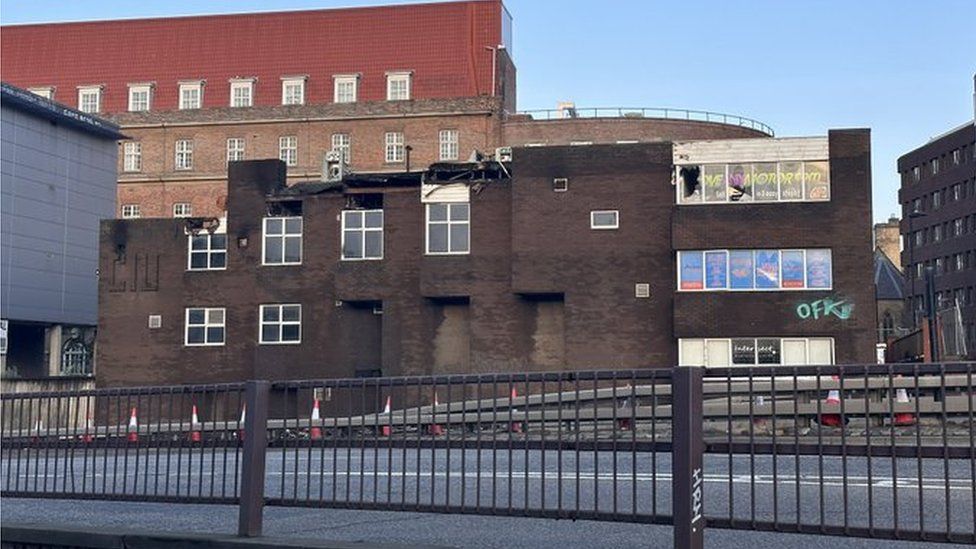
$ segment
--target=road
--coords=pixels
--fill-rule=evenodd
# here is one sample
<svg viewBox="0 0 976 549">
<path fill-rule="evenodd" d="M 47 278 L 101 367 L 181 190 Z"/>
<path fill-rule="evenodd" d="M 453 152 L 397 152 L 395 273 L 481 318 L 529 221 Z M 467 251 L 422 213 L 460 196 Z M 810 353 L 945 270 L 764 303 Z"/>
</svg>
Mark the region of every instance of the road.
<svg viewBox="0 0 976 549">
<path fill-rule="evenodd" d="M 670 514 L 670 454 L 617 454 L 595 453 L 524 451 L 437 450 L 294 448 L 268 450 L 265 495 L 278 499 L 389 502 L 409 506 L 431 504 L 505 509 L 551 509 L 564 508 L 645 515 Z M 730 517 L 745 520 L 795 522 L 798 514 L 804 523 L 844 525 L 845 513 L 850 526 L 892 527 L 896 511 L 899 528 L 918 529 L 921 515 L 926 530 L 944 530 L 948 511 L 953 531 L 973 532 L 973 480 L 970 462 L 951 462 L 947 472 L 942 461 L 880 458 L 815 458 L 736 456 L 730 464 L 727 456 L 709 456 L 705 463 L 705 507 L 707 517 Z M 423 542 L 462 547 L 629 547 L 670 546 L 670 528 L 622 523 L 365 511 L 267 508 L 266 531 L 270 534 L 350 540 L 366 539 L 391 542 Z M 5 452 L 0 474 L 6 488 L 66 490 L 152 494 L 233 495 L 236 452 L 200 449 L 178 455 L 152 450 L 121 452 L 94 450 L 87 455 L 59 456 L 33 454 L 28 466 L 26 452 Z M 234 507 L 140 503 L 17 500 L 4 499 L 3 521 L 37 521 L 39 517 L 56 517 L 59 523 L 208 532 L 207 524 L 223 524 L 221 531 L 232 532 L 236 518 Z M 923 545 L 809 536 L 711 530 L 708 539 L 717 547 L 919 547 Z"/>
</svg>

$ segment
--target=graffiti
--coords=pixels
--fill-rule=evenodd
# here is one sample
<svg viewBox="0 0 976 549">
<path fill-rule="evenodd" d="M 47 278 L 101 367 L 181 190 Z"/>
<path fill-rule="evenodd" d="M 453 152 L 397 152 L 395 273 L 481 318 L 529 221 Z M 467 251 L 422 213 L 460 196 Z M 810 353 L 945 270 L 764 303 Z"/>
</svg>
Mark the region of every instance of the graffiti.
<svg viewBox="0 0 976 549">
<path fill-rule="evenodd" d="M 703 481 L 701 468 L 696 468 L 692 474 L 692 512 L 693 514 L 691 522 L 693 532 L 697 531 L 696 523 L 701 520 L 703 503 L 702 499 L 703 495 L 702 484 Z"/>
<path fill-rule="evenodd" d="M 854 305 L 843 300 L 836 300 L 833 298 L 829 297 L 808 303 L 801 303 L 796 308 L 797 315 L 802 319 L 814 319 L 814 320 L 832 315 L 842 320 L 846 320 L 851 317 Z"/>
</svg>

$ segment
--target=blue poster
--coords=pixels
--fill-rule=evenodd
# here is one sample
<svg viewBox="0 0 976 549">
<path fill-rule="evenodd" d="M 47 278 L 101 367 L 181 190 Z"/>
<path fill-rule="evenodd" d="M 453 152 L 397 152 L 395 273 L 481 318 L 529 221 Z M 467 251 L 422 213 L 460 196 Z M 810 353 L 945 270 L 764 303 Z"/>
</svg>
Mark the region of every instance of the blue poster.
<svg viewBox="0 0 976 549">
<path fill-rule="evenodd" d="M 772 289 L 780 287 L 779 270 L 779 252 L 776 250 L 757 250 L 755 256 L 755 281 L 757 289 Z"/>
<path fill-rule="evenodd" d="M 685 251 L 679 252 L 680 270 L 680 290 L 699 290 L 703 289 L 703 256 L 702 252 L 692 252 Z"/>
<path fill-rule="evenodd" d="M 804 263 L 803 252 L 799 250 L 793 250 L 791 251 L 784 251 L 781 253 L 782 271 L 782 288 L 804 288 Z"/>
<path fill-rule="evenodd" d="M 722 251 L 705 252 L 705 284 L 707 289 L 727 289 L 727 265 L 726 252 Z"/>
<path fill-rule="evenodd" d="M 753 252 L 749 250 L 734 250 L 730 252 L 729 262 L 730 266 L 730 287 L 733 289 L 753 289 L 753 274 L 754 270 L 753 261 Z"/>
<path fill-rule="evenodd" d="M 829 249 L 815 249 L 811 250 L 807 250 L 807 263 L 806 267 L 807 275 L 807 288 L 827 289 L 831 288 L 832 282 L 831 253 Z"/>
</svg>

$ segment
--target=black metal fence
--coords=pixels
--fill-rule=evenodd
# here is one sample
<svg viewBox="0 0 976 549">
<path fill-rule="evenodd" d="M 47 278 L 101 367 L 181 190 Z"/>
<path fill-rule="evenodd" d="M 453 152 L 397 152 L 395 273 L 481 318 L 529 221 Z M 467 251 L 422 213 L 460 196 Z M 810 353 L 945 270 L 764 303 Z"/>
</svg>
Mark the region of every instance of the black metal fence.
<svg viewBox="0 0 976 549">
<path fill-rule="evenodd" d="M 674 525 L 676 547 L 701 547 L 703 526 L 878 538 L 976 543 L 976 453 L 974 363 L 947 364 L 631 370 L 347 379 L 2 395 L 0 406 L 3 428 L 1 474 L 4 497 L 46 497 L 241 504 L 240 534 L 259 535 L 263 505 L 392 510 L 600 520 Z"/>
</svg>

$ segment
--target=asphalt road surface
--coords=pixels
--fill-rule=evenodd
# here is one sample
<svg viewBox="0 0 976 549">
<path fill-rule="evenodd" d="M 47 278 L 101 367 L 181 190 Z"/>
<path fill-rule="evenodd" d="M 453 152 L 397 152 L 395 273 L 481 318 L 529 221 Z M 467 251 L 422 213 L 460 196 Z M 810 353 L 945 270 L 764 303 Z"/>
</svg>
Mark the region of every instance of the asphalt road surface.
<svg viewBox="0 0 976 549">
<path fill-rule="evenodd" d="M 591 453 L 526 451 L 422 450 L 339 448 L 270 449 L 267 455 L 266 496 L 280 500 L 396 503 L 408 507 L 428 504 L 502 509 L 576 509 L 642 515 L 670 515 L 670 454 Z M 707 517 L 734 517 L 739 520 L 820 523 L 859 526 L 893 527 L 897 515 L 899 529 L 944 531 L 948 515 L 953 532 L 973 532 L 974 496 L 972 465 L 966 461 L 943 462 L 939 460 L 840 458 L 745 456 L 705 456 L 705 513 Z M 307 538 L 435 544 L 460 547 L 671 547 L 670 527 L 622 523 L 392 512 L 269 507 L 266 511 L 266 534 Z M 0 467 L 0 478 L 6 490 L 77 491 L 108 493 L 208 496 L 234 495 L 237 452 L 205 449 L 167 455 L 166 450 L 115 451 L 110 449 L 56 456 L 37 451 L 5 452 Z M 17 499 L 4 499 L 3 522 L 44 522 L 166 531 L 233 532 L 237 519 L 233 506 Z M 923 544 L 710 529 L 708 543 L 717 547 L 866 547 L 915 548 Z"/>
</svg>

